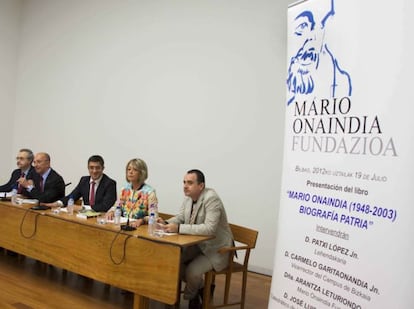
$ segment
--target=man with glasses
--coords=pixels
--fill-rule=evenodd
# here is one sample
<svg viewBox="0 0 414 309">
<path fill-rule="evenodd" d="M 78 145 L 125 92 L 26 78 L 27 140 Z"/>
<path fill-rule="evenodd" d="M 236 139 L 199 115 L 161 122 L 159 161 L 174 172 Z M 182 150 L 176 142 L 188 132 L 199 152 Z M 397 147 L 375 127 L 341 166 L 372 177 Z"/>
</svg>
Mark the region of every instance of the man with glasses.
<svg viewBox="0 0 414 309">
<path fill-rule="evenodd" d="M 20 178 L 18 181 L 26 190 L 28 194 L 23 194 L 28 197 L 39 200 L 40 203 L 47 203 L 55 201 L 60 199 L 65 196 L 65 184 L 63 178 L 54 170 L 50 166 L 50 156 L 46 153 L 42 152 L 36 154 L 34 158 L 33 165 L 35 170 L 37 174 L 31 179 L 24 179 Z"/>
<path fill-rule="evenodd" d="M 19 184 L 19 180 L 28 180 L 33 179 L 36 173 L 32 165 L 33 160 L 34 156 L 33 152 L 29 149 L 24 148 L 20 149 L 16 157 L 17 168 L 12 172 L 10 180 L 5 184 L 0 186 L 0 192 L 9 192 L 16 188 L 19 194 L 26 195 L 28 194 L 25 188 Z"/>
</svg>

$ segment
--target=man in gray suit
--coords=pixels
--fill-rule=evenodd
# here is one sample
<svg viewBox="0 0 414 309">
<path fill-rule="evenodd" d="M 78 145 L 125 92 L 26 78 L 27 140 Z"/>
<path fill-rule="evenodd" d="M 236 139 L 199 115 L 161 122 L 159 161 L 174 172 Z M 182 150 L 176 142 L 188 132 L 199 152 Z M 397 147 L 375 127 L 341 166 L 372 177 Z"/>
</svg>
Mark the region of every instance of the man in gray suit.
<svg viewBox="0 0 414 309">
<path fill-rule="evenodd" d="M 184 298 L 189 300 L 189 309 L 196 309 L 201 308 L 201 299 L 203 284 L 203 274 L 212 269 L 219 271 L 225 268 L 228 263 L 228 255 L 218 253 L 219 249 L 226 246 L 231 246 L 233 242 L 233 237 L 227 220 L 227 216 L 222 202 L 216 192 L 212 189 L 205 187 L 205 179 L 204 174 L 200 171 L 195 169 L 187 172 L 183 180 L 185 198 L 181 207 L 179 214 L 165 221 L 158 219 L 162 223 L 166 224 L 164 228 L 166 232 L 177 232 L 181 234 L 202 235 L 212 235 L 214 238 L 191 247 L 186 248 L 183 253 L 182 264 L 181 268 L 183 271 L 182 277 L 186 284 L 184 292 Z"/>
</svg>

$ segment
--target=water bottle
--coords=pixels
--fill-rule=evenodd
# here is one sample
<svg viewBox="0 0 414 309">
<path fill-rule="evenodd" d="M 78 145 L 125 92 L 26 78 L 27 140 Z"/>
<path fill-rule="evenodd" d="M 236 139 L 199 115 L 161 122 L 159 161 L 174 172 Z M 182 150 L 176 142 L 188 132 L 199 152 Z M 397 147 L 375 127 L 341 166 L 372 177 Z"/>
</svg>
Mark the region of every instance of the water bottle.
<svg viewBox="0 0 414 309">
<path fill-rule="evenodd" d="M 155 214 L 153 213 L 151 213 L 148 221 L 148 234 L 152 236 L 153 236 L 155 232 L 155 223 L 156 225 L 155 218 Z"/>
<path fill-rule="evenodd" d="M 17 201 L 17 193 L 18 191 L 16 187 L 14 187 L 11 192 L 11 202 L 13 205 L 17 205 L 18 204 Z"/>
<path fill-rule="evenodd" d="M 118 205 L 115 210 L 114 215 L 114 224 L 119 225 L 120 225 L 121 221 L 121 216 L 122 212 L 121 207 L 122 206 Z"/>
<path fill-rule="evenodd" d="M 70 196 L 67 204 L 67 212 L 69 215 L 73 215 L 74 205 L 74 200 L 72 196 Z"/>
<path fill-rule="evenodd" d="M 154 214 L 154 216 L 155 220 L 158 216 L 158 207 L 157 203 L 152 203 L 151 205 L 150 203 L 149 212 L 150 214 Z"/>
</svg>

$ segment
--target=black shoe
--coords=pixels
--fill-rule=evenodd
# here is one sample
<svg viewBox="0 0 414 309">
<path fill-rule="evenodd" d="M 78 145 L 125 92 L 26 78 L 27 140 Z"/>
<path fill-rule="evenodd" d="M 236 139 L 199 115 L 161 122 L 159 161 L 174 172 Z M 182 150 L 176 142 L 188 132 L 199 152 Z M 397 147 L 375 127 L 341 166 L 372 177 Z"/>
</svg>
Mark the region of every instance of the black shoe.
<svg viewBox="0 0 414 309">
<path fill-rule="evenodd" d="M 198 294 L 196 297 L 190 300 L 189 299 L 189 304 L 188 309 L 200 309 L 202 308 L 200 298 Z"/>
<path fill-rule="evenodd" d="M 215 284 L 213 284 L 215 283 L 211 284 L 210 291 L 210 299 L 213 299 L 214 297 Z M 201 288 L 200 290 L 199 288 L 199 294 L 201 298 L 201 301 L 203 301 L 204 289 L 205 288 Z"/>
</svg>

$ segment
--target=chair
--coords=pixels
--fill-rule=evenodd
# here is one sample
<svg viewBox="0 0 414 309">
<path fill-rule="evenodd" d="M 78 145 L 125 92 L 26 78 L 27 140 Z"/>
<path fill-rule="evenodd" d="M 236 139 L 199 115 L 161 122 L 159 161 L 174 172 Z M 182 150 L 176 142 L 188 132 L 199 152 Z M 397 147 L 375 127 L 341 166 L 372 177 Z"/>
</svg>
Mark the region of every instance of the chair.
<svg viewBox="0 0 414 309">
<path fill-rule="evenodd" d="M 211 270 L 205 274 L 205 282 L 203 294 L 203 309 L 219 308 L 224 307 L 238 305 L 243 309 L 245 304 L 246 287 L 248 268 L 248 263 L 251 250 L 255 248 L 258 235 L 258 231 L 253 230 L 245 227 L 233 224 L 229 224 L 234 238 L 235 244 L 231 247 L 224 247 L 219 250 L 220 253 L 229 253 L 229 262 L 228 267 L 220 271 Z M 212 283 L 214 283 L 216 275 L 225 275 L 225 287 L 223 301 L 221 304 L 214 305 L 212 301 L 211 288 Z M 240 301 L 229 303 L 229 293 L 232 274 L 237 272 L 242 272 L 242 283 Z M 243 263 L 236 262 L 238 261 L 233 258 L 237 257 L 237 252 L 244 253 L 244 258 L 240 257 Z"/>
<path fill-rule="evenodd" d="M 210 309 L 238 305 L 243 309 L 245 301 L 248 267 L 248 263 L 250 255 L 250 251 L 255 248 L 258 235 L 258 231 L 253 230 L 248 228 L 229 223 L 232 232 L 235 244 L 231 247 L 224 247 L 219 250 L 220 253 L 224 253 L 229 252 L 229 260 L 228 267 L 220 271 L 211 270 L 205 274 L 205 283 L 203 293 L 203 309 Z M 211 300 L 212 296 L 211 286 L 215 281 L 215 275 L 225 275 L 225 290 L 222 304 L 214 305 Z M 238 272 L 242 272 L 242 279 L 241 296 L 239 301 L 229 303 L 229 295 L 231 279 L 232 274 Z M 240 263 L 233 258 L 237 257 L 237 252 L 244 253 L 243 263 Z M 165 220 L 169 220 L 173 215 L 165 213 L 159 213 L 158 216 Z M 180 308 L 180 297 L 178 301 L 174 308 Z M 180 285 L 179 294 L 181 291 L 181 283 Z"/>
<path fill-rule="evenodd" d="M 159 211 L 158 216 L 164 220 L 168 220 L 170 218 L 174 216 L 175 215 L 160 212 Z"/>
</svg>

